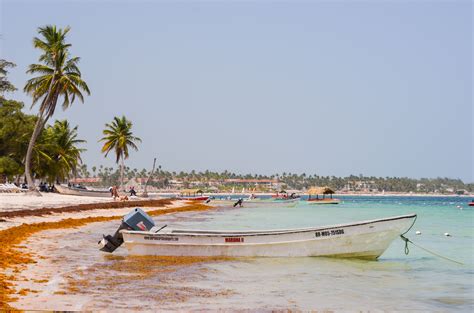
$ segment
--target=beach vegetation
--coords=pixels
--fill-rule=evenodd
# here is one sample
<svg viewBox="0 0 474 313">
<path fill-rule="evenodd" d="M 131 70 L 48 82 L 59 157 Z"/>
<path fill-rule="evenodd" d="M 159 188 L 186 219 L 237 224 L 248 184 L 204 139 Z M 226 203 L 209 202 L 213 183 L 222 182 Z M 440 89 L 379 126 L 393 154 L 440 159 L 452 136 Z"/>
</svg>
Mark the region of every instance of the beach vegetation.
<svg viewBox="0 0 474 313">
<path fill-rule="evenodd" d="M 75 174 L 81 162 L 81 154 L 85 149 L 79 147 L 80 144 L 85 143 L 85 140 L 78 139 L 77 130 L 79 126 L 71 127 L 67 120 L 56 120 L 54 124 L 46 127 L 41 136 L 42 138 L 35 147 L 34 155 L 35 171 L 38 176 L 47 178 L 46 181 L 52 184 L 56 182 L 64 181 L 71 175 Z"/>
<path fill-rule="evenodd" d="M 15 64 L 6 60 L 2 59 L 0 59 L 0 96 L 2 96 L 7 92 L 12 92 L 16 90 L 16 87 L 9 81 L 7 77 L 9 67 L 10 68 L 12 68 L 16 66 Z"/>
<path fill-rule="evenodd" d="M 71 44 L 66 42 L 66 37 L 70 30 L 69 26 L 63 29 L 50 25 L 38 28 L 39 37 L 33 38 L 33 46 L 41 51 L 38 64 L 32 64 L 28 67 L 27 74 L 36 75 L 28 80 L 24 87 L 24 91 L 28 94 L 32 96 L 32 107 L 39 103 L 39 108 L 34 128 L 28 145 L 25 162 L 25 174 L 30 191 L 36 191 L 32 173 L 32 160 L 34 152 L 35 144 L 41 132 L 44 128 L 48 120 L 54 113 L 58 102 L 62 102 L 62 107 L 65 111 L 77 99 L 84 103 L 84 97 L 83 93 L 90 95 L 90 90 L 83 78 L 78 65 L 80 58 L 71 56 L 70 51 Z"/>
<path fill-rule="evenodd" d="M 35 122 L 35 117 L 22 112 L 23 106 L 21 102 L 10 100 L 0 97 L 0 176 L 7 177 L 11 179 L 15 176 L 24 174 L 24 160 L 29 139 L 31 135 Z"/>
<path fill-rule="evenodd" d="M 115 155 L 117 165 L 120 161 L 120 189 L 123 190 L 124 174 L 125 167 L 124 164 L 124 160 L 129 158 L 129 148 L 138 151 L 137 143 L 141 142 L 140 138 L 133 135 L 132 128 L 133 124 L 124 116 L 120 117 L 114 117 L 113 121 L 105 125 L 106 127 L 103 131 L 104 137 L 98 140 L 104 142 L 101 152 L 104 153 L 106 158 L 110 152 L 113 151 Z"/>
<path fill-rule="evenodd" d="M 5 64 L 14 64 L 3 60 L 0 60 L 0 110 L 0 181 L 10 180 L 18 183 L 24 174 L 26 156 L 29 143 L 38 117 L 23 112 L 24 103 L 5 98 L 6 93 L 16 88 L 7 80 Z M 66 179 L 75 173 L 77 168 L 81 162 L 81 154 L 84 150 L 78 146 L 85 141 L 78 139 L 77 126 L 73 127 L 65 120 L 55 122 L 47 127 L 38 137 L 32 152 L 32 158 L 31 169 L 35 176 L 50 182 Z"/>
<path fill-rule="evenodd" d="M 203 171 L 177 172 L 160 168 L 152 174 L 149 185 L 158 189 L 176 190 L 182 188 L 199 188 L 209 192 L 240 192 L 244 189 L 246 193 L 257 192 L 272 192 L 284 190 L 306 190 L 313 186 L 326 186 L 339 192 L 348 193 L 385 193 L 452 194 L 458 191 L 474 192 L 474 183 L 464 183 L 461 179 L 456 179 L 444 177 L 430 178 L 388 177 L 381 177 L 358 175 L 351 175 L 342 177 L 303 173 L 299 174 L 292 173 L 260 174 L 240 174 L 225 170 L 220 172 L 207 170 Z M 105 167 L 101 164 L 98 168 L 97 177 L 91 185 L 101 187 L 113 185 L 119 182 L 120 176 L 120 168 Z M 124 166 L 124 178 L 126 182 L 134 178 L 138 180 L 137 187 L 144 182 L 146 178 L 150 176 L 150 172 L 131 168 Z"/>
</svg>

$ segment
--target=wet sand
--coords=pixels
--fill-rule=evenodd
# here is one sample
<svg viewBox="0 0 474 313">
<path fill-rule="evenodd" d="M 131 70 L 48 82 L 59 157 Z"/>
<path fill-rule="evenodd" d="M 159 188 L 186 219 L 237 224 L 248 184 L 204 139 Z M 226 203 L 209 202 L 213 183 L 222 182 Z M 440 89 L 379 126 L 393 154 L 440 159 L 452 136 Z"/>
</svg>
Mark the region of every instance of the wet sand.
<svg viewBox="0 0 474 313">
<path fill-rule="evenodd" d="M 119 249 L 115 254 L 106 254 L 98 251 L 96 241 L 101 236 L 102 232 L 109 233 L 116 229 L 117 221 L 101 223 L 95 223 L 75 229 L 50 230 L 41 232 L 41 236 L 34 237 L 24 242 L 24 252 L 29 251 L 28 247 L 35 246 L 36 263 L 29 265 L 18 277 L 17 288 L 24 293 L 19 299 L 11 304 L 14 308 L 25 310 L 33 309 L 40 310 L 146 310 L 152 308 L 171 307 L 175 304 L 183 302 L 191 298 L 199 298 L 203 299 L 231 294 L 230 290 L 216 290 L 189 285 L 191 282 L 199 280 L 201 276 L 207 273 L 207 264 L 226 260 L 222 258 L 160 257 L 128 256 L 125 249 Z"/>
<path fill-rule="evenodd" d="M 0 195 L 0 213 L 2 217 L 0 224 L 0 250 L 2 257 L 0 261 L 0 308 L 8 309 L 15 308 L 27 309 L 70 310 L 84 309 L 85 302 L 79 299 L 85 297 L 79 293 L 74 279 L 81 281 L 80 277 L 71 277 L 68 272 L 79 274 L 87 268 L 87 255 L 105 257 L 97 248 L 97 243 L 104 231 L 102 224 L 109 222 L 111 232 L 115 231 L 119 219 L 133 207 L 139 206 L 153 216 L 171 213 L 199 210 L 209 210 L 209 206 L 182 201 L 156 200 L 120 202 L 108 202 L 86 203 L 89 197 L 73 200 L 78 204 L 65 207 L 58 207 L 59 204 L 70 203 L 70 196 L 57 195 L 45 198 L 39 197 Z M 189 260 L 161 260 L 161 265 L 176 266 L 202 262 L 202 260 L 190 258 Z M 146 262 L 127 258 L 125 260 L 111 258 L 106 261 L 137 265 Z M 84 240 L 82 229 L 88 227 L 101 231 Z M 67 300 L 52 301 L 52 295 L 67 295 Z M 24 210 L 19 203 L 12 209 L 12 199 L 17 199 L 21 203 L 28 203 Z M 36 295 L 32 302 L 28 302 L 30 295 Z M 113 268 L 113 264 L 106 263 L 105 268 Z M 10 207 L 5 209 L 4 203 L 9 203 Z M 41 207 L 47 204 L 55 207 Z M 72 262 L 71 256 L 79 262 Z M 142 270 L 150 267 L 142 265 Z M 86 278 L 90 273 L 85 271 Z M 73 236 L 66 236 L 72 232 Z"/>
</svg>

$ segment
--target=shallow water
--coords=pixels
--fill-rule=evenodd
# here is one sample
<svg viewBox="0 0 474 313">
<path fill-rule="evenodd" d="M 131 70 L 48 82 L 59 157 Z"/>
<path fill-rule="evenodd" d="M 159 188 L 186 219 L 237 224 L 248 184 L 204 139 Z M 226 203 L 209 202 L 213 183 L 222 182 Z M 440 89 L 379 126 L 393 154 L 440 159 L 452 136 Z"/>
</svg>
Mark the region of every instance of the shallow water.
<svg viewBox="0 0 474 313">
<path fill-rule="evenodd" d="M 54 283 L 49 283 L 49 289 L 40 287 L 42 293 L 27 296 L 19 302 L 21 308 L 56 309 L 147 309 L 158 308 L 166 310 L 179 309 L 256 309 L 375 310 L 466 311 L 474 310 L 473 276 L 474 272 L 473 209 L 468 207 L 466 198 L 372 197 L 344 197 L 340 205 L 308 205 L 303 203 L 291 208 L 229 208 L 197 213 L 185 213 L 154 218 L 157 224 L 167 224 L 171 227 L 205 229 L 266 229 L 321 226 L 412 213 L 418 213 L 417 222 L 407 236 L 418 244 L 464 263 L 460 265 L 435 257 L 411 245 L 409 255 L 405 255 L 403 240 L 396 240 L 378 261 L 347 260 L 324 258 L 258 258 L 203 262 L 161 271 L 151 270 L 144 276 L 135 272 L 124 273 L 120 262 L 131 262 L 123 248 L 116 254 L 125 258 L 112 258 L 99 252 L 95 244 L 103 233 L 113 233 L 118 222 L 94 224 L 78 229 L 43 232 L 43 236 L 29 242 L 41 248 L 43 254 L 54 261 Z M 29 267 L 32 271 L 48 267 L 44 259 L 39 264 Z M 83 281 L 73 289 L 66 277 L 71 281 Z M 53 294 L 59 290 L 68 290 L 68 295 Z M 39 299 L 49 299 L 38 308 Z M 108 283 L 115 278 L 118 284 Z M 452 237 L 443 236 L 448 231 Z M 414 235 L 419 230 L 422 235 Z"/>
</svg>

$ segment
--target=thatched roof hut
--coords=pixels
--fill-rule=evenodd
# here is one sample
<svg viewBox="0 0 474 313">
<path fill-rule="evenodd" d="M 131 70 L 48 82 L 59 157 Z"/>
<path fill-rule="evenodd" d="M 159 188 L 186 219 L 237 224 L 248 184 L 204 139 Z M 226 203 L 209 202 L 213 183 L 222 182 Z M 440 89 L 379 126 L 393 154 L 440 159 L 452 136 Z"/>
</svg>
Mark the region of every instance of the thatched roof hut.
<svg viewBox="0 0 474 313">
<path fill-rule="evenodd" d="M 335 192 L 335 191 L 328 187 L 312 187 L 308 190 L 308 194 L 311 195 L 319 195 L 334 194 Z"/>
</svg>

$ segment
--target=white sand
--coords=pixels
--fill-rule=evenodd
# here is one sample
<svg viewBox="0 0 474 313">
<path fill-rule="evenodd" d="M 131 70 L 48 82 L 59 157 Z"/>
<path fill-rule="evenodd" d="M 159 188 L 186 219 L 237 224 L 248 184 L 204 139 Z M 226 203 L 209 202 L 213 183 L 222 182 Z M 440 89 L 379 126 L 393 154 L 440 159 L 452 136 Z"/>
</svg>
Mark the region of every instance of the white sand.
<svg viewBox="0 0 474 313">
<path fill-rule="evenodd" d="M 0 211 L 12 211 L 24 209 L 38 209 L 46 207 L 60 207 L 81 204 L 110 202 L 115 200 L 107 198 L 76 196 L 63 195 L 51 193 L 46 193 L 43 197 L 31 196 L 27 196 L 23 194 L 0 194 Z M 102 209 L 65 213 L 66 212 L 49 214 L 42 216 L 32 216 L 9 218 L 5 218 L 6 222 L 0 222 L 0 230 L 20 225 L 24 223 L 56 222 L 68 218 L 80 218 L 104 216 L 123 216 L 129 212 L 133 205 L 131 207 L 114 209 Z M 187 203 L 184 201 L 173 201 L 173 203 L 161 208 L 163 209 L 183 206 Z M 148 208 L 141 208 L 145 211 L 160 209 L 156 207 L 150 207 Z"/>
<path fill-rule="evenodd" d="M 43 197 L 28 195 L 21 193 L 0 193 L 0 211 L 10 211 L 26 209 L 37 209 L 45 207 L 60 207 L 88 203 L 96 203 L 113 201 L 113 198 L 95 197 L 75 196 L 56 194 L 58 193 L 42 193 Z"/>
</svg>

